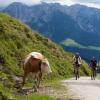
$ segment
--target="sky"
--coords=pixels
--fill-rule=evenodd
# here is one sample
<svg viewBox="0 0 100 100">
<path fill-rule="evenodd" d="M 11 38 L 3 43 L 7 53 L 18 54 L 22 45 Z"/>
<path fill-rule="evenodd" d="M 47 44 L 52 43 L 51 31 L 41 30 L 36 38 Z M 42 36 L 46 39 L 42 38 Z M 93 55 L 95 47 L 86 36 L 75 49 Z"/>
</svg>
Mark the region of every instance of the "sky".
<svg viewBox="0 0 100 100">
<path fill-rule="evenodd" d="M 100 8 L 100 0 L 0 0 L 0 6 L 6 6 L 13 2 L 20 2 L 30 5 L 38 4 L 42 2 L 40 1 L 44 2 L 53 3 L 59 3 L 63 5 L 68 5 L 69 6 L 73 4 L 81 4 L 86 5 L 90 7 L 93 7 Z"/>
</svg>

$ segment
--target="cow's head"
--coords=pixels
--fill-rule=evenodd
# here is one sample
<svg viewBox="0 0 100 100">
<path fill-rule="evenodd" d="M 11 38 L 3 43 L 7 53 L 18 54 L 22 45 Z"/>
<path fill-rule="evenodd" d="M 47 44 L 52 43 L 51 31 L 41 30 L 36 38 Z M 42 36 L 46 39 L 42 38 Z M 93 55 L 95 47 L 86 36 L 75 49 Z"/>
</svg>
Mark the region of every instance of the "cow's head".
<svg viewBox="0 0 100 100">
<path fill-rule="evenodd" d="M 50 65 L 47 59 L 43 59 L 41 63 L 41 71 L 47 73 L 51 73 L 52 71 L 50 67 Z"/>
</svg>

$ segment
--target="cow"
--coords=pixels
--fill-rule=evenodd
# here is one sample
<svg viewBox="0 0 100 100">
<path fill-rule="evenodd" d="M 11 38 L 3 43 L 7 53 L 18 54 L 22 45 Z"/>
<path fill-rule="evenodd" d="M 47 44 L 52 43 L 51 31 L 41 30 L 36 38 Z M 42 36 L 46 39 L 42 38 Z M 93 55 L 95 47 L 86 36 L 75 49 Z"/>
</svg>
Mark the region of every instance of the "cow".
<svg viewBox="0 0 100 100">
<path fill-rule="evenodd" d="M 46 73 L 51 73 L 52 72 L 48 61 L 47 58 L 43 57 L 45 56 L 38 52 L 31 52 L 31 53 L 27 55 L 23 63 L 23 71 L 24 69 L 23 81 L 22 85 L 24 86 L 26 78 L 27 77 L 29 73 L 33 73 L 35 76 L 36 81 L 35 82 L 34 91 L 38 91 L 37 90 L 39 87 L 40 82 L 43 74 Z"/>
</svg>

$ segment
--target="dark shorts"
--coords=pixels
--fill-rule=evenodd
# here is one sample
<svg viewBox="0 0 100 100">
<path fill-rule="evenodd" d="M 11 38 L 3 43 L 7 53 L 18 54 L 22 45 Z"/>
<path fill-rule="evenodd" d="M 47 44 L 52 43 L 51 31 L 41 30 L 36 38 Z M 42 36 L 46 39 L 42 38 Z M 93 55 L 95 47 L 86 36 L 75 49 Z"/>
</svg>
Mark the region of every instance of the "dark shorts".
<svg viewBox="0 0 100 100">
<path fill-rule="evenodd" d="M 80 67 L 80 64 L 74 64 L 75 67 Z"/>
<path fill-rule="evenodd" d="M 92 71 L 96 71 L 96 68 L 92 68 Z"/>
</svg>

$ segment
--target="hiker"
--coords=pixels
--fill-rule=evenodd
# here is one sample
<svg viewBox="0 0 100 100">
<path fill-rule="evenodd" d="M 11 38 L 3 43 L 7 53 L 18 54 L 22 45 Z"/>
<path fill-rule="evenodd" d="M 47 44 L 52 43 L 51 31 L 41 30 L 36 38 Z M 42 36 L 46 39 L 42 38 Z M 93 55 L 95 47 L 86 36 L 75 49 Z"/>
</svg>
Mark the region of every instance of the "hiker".
<svg viewBox="0 0 100 100">
<path fill-rule="evenodd" d="M 73 63 L 74 69 L 74 73 L 76 77 L 76 81 L 77 79 L 77 78 L 81 77 L 79 75 L 80 66 L 82 61 L 81 60 L 80 54 L 78 53 L 77 52 L 73 58 Z"/>
<path fill-rule="evenodd" d="M 90 62 L 90 65 L 89 65 L 91 69 L 91 80 L 95 80 L 96 76 L 97 66 L 97 61 L 95 57 L 94 56 Z"/>
</svg>

